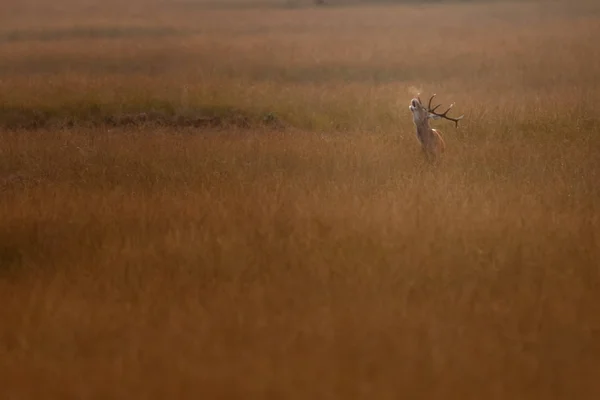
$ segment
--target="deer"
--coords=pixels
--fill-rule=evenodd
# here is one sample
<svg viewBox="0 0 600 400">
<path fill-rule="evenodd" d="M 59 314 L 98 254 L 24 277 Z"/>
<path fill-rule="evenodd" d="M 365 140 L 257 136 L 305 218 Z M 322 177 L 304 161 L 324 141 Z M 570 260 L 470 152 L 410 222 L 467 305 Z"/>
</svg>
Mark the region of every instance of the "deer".
<svg viewBox="0 0 600 400">
<path fill-rule="evenodd" d="M 457 129 L 458 123 L 464 116 L 464 114 L 456 118 L 452 118 L 447 115 L 454 105 L 453 102 L 444 113 L 436 113 L 436 111 L 441 105 L 440 103 L 432 108 L 431 104 L 436 94 L 433 94 L 429 100 L 427 107 L 424 106 L 418 94 L 411 100 L 409 108 L 413 115 L 413 119 L 416 129 L 416 135 L 419 142 L 425 155 L 426 159 L 429 163 L 437 163 L 441 157 L 445 150 L 445 143 L 439 130 L 430 127 L 429 119 L 446 119 L 454 122 Z"/>
</svg>

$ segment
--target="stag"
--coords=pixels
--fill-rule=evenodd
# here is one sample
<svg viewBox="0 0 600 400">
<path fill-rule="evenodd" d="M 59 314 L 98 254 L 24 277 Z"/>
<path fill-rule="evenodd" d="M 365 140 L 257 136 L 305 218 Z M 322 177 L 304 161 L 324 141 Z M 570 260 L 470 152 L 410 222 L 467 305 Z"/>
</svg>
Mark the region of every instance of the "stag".
<svg viewBox="0 0 600 400">
<path fill-rule="evenodd" d="M 412 99 L 409 108 L 413 115 L 413 119 L 416 129 L 416 134 L 426 158 L 429 163 L 436 163 L 440 158 L 445 149 L 445 143 L 439 130 L 430 127 L 429 119 L 446 119 L 454 122 L 457 129 L 458 123 L 465 115 L 462 115 L 456 118 L 452 118 L 447 115 L 454 105 L 453 102 L 444 113 L 435 113 L 442 104 L 432 107 L 431 104 L 436 94 L 433 94 L 429 100 L 427 107 L 424 106 L 419 96 Z"/>
</svg>

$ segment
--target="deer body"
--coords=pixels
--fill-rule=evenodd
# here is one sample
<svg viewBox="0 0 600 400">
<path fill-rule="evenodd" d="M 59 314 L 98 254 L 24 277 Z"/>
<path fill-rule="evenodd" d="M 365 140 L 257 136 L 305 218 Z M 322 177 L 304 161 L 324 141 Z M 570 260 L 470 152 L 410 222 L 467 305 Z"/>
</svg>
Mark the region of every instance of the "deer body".
<svg viewBox="0 0 600 400">
<path fill-rule="evenodd" d="M 453 103 L 443 114 L 439 114 L 434 111 L 440 106 L 431 107 L 431 102 L 435 95 L 435 93 L 430 99 L 427 107 L 424 106 L 418 96 L 412 99 L 409 108 L 413 115 L 413 121 L 415 125 L 417 138 L 428 161 L 433 163 L 438 161 L 445 149 L 445 143 L 439 130 L 430 127 L 429 119 L 439 119 L 444 118 L 455 122 L 458 127 L 458 121 L 464 117 L 452 118 L 447 116 L 448 111 L 453 107 Z"/>
</svg>

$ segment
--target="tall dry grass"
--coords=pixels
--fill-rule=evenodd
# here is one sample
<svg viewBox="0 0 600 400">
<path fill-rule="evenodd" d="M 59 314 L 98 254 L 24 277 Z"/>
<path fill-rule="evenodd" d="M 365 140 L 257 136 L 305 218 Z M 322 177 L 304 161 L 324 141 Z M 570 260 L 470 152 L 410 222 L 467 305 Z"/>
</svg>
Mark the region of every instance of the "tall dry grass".
<svg viewBox="0 0 600 400">
<path fill-rule="evenodd" d="M 0 34 L 0 322 L 0 394 L 6 399 L 125 398 L 320 398 L 595 399 L 600 393 L 600 286 L 599 151 L 600 49 L 597 45 L 599 7 L 591 3 L 565 5 L 514 4 L 355 8 L 217 10 L 136 2 L 118 12 L 108 3 L 91 10 L 65 1 L 40 7 L 17 3 Z M 441 168 L 430 168 L 422 161 L 408 111 L 408 101 L 416 89 L 434 93 L 467 115 L 459 130 L 439 122 L 449 148 Z M 177 117 L 218 116 L 231 125 L 215 129 L 178 128 L 155 122 L 129 127 L 102 124 L 105 117 L 151 110 Z M 41 121 L 37 130 L 21 129 L 30 117 Z M 264 125 L 263 115 L 274 115 L 282 125 Z M 247 118 L 241 127 L 235 115 Z"/>
</svg>

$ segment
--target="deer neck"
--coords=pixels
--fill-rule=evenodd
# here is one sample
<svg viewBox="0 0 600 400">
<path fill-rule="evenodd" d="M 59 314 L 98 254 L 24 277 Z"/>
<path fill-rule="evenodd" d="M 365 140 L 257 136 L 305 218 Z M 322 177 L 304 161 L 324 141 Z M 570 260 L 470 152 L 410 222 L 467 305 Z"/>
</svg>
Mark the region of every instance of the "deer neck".
<svg viewBox="0 0 600 400">
<path fill-rule="evenodd" d="M 426 120 L 414 120 L 414 125 L 415 123 L 417 137 L 420 142 L 423 143 L 428 141 L 432 134 L 432 129 L 429 124 L 429 119 L 424 119 Z"/>
</svg>

